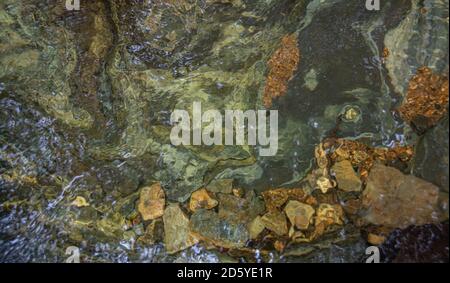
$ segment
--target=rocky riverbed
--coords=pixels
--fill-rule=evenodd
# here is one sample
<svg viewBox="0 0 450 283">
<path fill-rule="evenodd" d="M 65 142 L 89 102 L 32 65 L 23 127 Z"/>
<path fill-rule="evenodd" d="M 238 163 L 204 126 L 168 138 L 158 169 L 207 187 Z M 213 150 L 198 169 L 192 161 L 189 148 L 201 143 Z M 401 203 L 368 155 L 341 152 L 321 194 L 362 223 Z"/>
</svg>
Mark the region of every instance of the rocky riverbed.
<svg viewBox="0 0 450 283">
<path fill-rule="evenodd" d="M 70 247 L 79 249 L 82 262 L 365 262 L 367 246 L 378 246 L 386 262 L 448 261 L 448 31 L 448 0 L 381 1 L 381 11 L 368 11 L 360 0 L 116 0 L 82 1 L 80 11 L 68 11 L 61 0 L 0 0 L 0 262 L 64 262 Z M 193 102 L 201 102 L 204 109 L 279 110 L 278 149 L 276 156 L 260 156 L 258 147 L 245 145 L 173 146 L 170 140 L 170 116 L 174 109 L 192 110 Z"/>
</svg>

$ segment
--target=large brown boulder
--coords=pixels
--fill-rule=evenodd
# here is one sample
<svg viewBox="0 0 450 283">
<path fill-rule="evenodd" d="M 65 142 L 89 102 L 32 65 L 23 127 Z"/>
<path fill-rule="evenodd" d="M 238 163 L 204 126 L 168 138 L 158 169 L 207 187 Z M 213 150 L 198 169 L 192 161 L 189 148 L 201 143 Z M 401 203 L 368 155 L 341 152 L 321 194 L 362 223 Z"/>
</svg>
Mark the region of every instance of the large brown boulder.
<svg viewBox="0 0 450 283">
<path fill-rule="evenodd" d="M 363 206 L 365 213 L 362 218 L 367 222 L 371 224 L 394 228 L 405 228 L 411 225 L 421 225 L 439 222 L 448 218 L 448 194 L 444 193 L 440 193 L 438 187 L 430 183 L 411 175 L 406 175 L 394 168 L 376 164 L 372 169 L 369 175 L 366 188 L 363 193 Z"/>
</svg>

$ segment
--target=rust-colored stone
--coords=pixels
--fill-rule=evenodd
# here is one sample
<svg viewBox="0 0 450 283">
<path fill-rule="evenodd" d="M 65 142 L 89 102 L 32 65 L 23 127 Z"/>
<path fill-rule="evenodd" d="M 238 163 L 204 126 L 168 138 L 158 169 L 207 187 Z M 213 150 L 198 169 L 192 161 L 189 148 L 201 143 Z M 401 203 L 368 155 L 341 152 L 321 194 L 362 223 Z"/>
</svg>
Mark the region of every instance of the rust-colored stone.
<svg viewBox="0 0 450 283">
<path fill-rule="evenodd" d="M 218 205 L 218 201 L 212 198 L 206 189 L 201 189 L 192 193 L 189 204 L 189 209 L 193 212 L 194 212 L 198 209 L 211 209 L 217 206 Z"/>
<path fill-rule="evenodd" d="M 417 132 L 422 133 L 427 129 L 436 125 L 439 120 L 445 115 L 446 115 L 449 101 L 449 83 L 448 76 L 442 76 L 433 73 L 431 69 L 427 67 L 418 68 L 417 74 L 410 80 L 408 89 L 405 100 L 399 110 L 399 112 L 404 120 L 406 120 Z"/>
<path fill-rule="evenodd" d="M 382 56 L 385 60 L 390 54 L 390 52 L 388 48 L 386 47 L 384 47 Z"/>
<path fill-rule="evenodd" d="M 276 240 L 274 244 L 274 248 L 280 253 L 282 253 L 284 250 L 285 246 L 285 242 L 280 240 Z"/>
<path fill-rule="evenodd" d="M 325 226 L 336 225 L 343 225 L 344 212 L 343 211 L 342 207 L 339 205 L 321 204 L 317 210 L 316 222 L 316 226 L 317 225 L 322 222 L 326 224 Z"/>
<path fill-rule="evenodd" d="M 273 232 L 277 235 L 279 236 L 283 236 L 288 234 L 288 229 L 286 217 L 283 213 L 276 211 L 272 211 L 267 213 L 261 218 L 262 222 L 267 229 Z"/>
<path fill-rule="evenodd" d="M 367 242 L 373 245 L 378 246 L 384 243 L 386 239 L 386 237 L 381 235 L 377 235 L 375 234 L 369 233 L 367 237 Z"/>
<path fill-rule="evenodd" d="M 407 163 L 414 157 L 414 151 L 412 146 L 396 146 L 392 148 L 375 148 L 359 142 L 350 140 L 330 138 L 325 140 L 320 146 L 323 146 L 327 150 L 329 159 L 334 163 L 344 160 L 349 160 L 353 167 L 357 168 L 360 178 L 364 183 L 367 179 L 368 173 L 376 161 L 386 165 L 401 165 L 406 167 Z"/>
<path fill-rule="evenodd" d="M 369 176 L 366 187 L 362 195 L 362 204 L 364 212 L 363 219 L 369 224 L 393 228 L 405 228 L 411 225 L 421 225 L 440 222 L 448 219 L 448 194 L 440 193 L 438 187 L 428 182 L 411 175 L 405 175 L 400 171 L 394 168 L 376 164 L 372 169 Z"/>
<path fill-rule="evenodd" d="M 274 189 L 263 192 L 262 195 L 264 199 L 267 211 L 272 211 L 280 209 L 288 200 L 296 200 L 301 202 L 305 202 L 308 197 L 307 193 L 303 189 L 295 188 L 293 189 L 282 188 L 278 189 Z M 310 201 L 312 202 L 315 200 L 311 199 Z"/>
<path fill-rule="evenodd" d="M 263 103 L 266 108 L 270 108 L 272 105 L 272 100 L 286 94 L 288 81 L 292 78 L 300 60 L 300 51 L 297 45 L 297 36 L 293 34 L 282 37 L 281 45 L 274 53 L 268 62 L 269 73 L 266 80 L 266 83 L 264 92 Z"/>
<path fill-rule="evenodd" d="M 144 221 L 151 220 L 161 217 L 164 213 L 165 203 L 165 195 L 160 183 L 156 183 L 151 186 L 142 188 L 140 193 L 140 197 L 138 205 L 138 210 L 141 214 Z"/>
</svg>

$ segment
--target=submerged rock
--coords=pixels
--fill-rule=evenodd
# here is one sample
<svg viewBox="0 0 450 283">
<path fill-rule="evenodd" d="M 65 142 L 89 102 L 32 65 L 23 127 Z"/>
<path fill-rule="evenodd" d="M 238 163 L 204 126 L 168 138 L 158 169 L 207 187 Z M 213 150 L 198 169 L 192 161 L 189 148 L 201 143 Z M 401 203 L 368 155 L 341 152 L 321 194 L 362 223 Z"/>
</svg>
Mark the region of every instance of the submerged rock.
<svg viewBox="0 0 450 283">
<path fill-rule="evenodd" d="M 162 167 L 155 174 L 155 178 L 171 189 L 166 191 L 167 198 L 172 201 L 183 202 L 187 200 L 193 191 L 197 190 L 203 186 L 203 177 L 207 170 L 208 163 L 193 153 L 184 149 L 179 149 L 167 144 L 156 146 L 155 152 L 158 151 L 161 156 Z"/>
<path fill-rule="evenodd" d="M 314 153 L 316 162 L 318 167 L 322 169 L 326 169 L 327 168 L 329 164 L 329 160 L 328 160 L 326 151 L 325 151 L 323 143 L 321 143 L 315 147 Z"/>
<path fill-rule="evenodd" d="M 336 225 L 343 225 L 344 212 L 343 211 L 342 207 L 339 205 L 334 205 L 323 203 L 324 204 L 320 204 L 319 208 L 318 208 L 316 213 L 317 215 L 315 219 L 316 227 L 320 224 L 325 224 L 325 226 Z"/>
<path fill-rule="evenodd" d="M 440 196 L 438 187 L 430 183 L 411 175 L 406 175 L 394 168 L 376 164 L 372 169 L 368 179 L 367 185 L 362 198 L 365 214 L 362 218 L 367 222 L 376 225 L 381 225 L 392 228 L 405 228 L 411 225 L 421 225 L 438 222 L 444 219 L 448 219 L 448 194 Z"/>
<path fill-rule="evenodd" d="M 331 189 L 335 187 L 336 187 L 336 182 L 331 180 L 328 178 L 324 176 L 320 176 L 316 181 L 316 186 L 320 189 L 323 194 L 325 194 Z"/>
<path fill-rule="evenodd" d="M 345 160 L 350 161 L 352 167 L 358 168 L 361 181 L 366 181 L 368 174 L 375 162 L 378 162 L 387 165 L 394 165 L 401 168 L 406 168 L 414 155 L 414 151 L 412 146 L 396 146 L 391 148 L 379 147 L 372 147 L 356 140 L 338 139 L 330 138 L 323 141 L 323 146 L 325 150 L 329 150 L 327 156 L 335 163 Z"/>
<path fill-rule="evenodd" d="M 417 132 L 422 133 L 429 128 L 436 125 L 447 113 L 449 98 L 449 84 L 448 75 L 441 76 L 432 72 L 430 68 L 424 67 L 419 69 L 414 77 L 410 81 L 405 100 L 399 109 L 401 115 Z"/>
<path fill-rule="evenodd" d="M 341 117 L 344 122 L 347 122 L 356 123 L 360 121 L 362 113 L 361 114 L 361 109 L 357 106 L 345 106 L 341 113 Z"/>
<path fill-rule="evenodd" d="M 289 262 L 303 263 L 304 262 L 314 263 L 326 261 L 327 262 L 341 263 L 348 262 L 362 262 L 365 256 L 365 250 L 367 247 L 367 243 L 362 238 L 359 230 L 349 226 L 347 226 L 332 233 L 323 236 L 320 240 L 309 242 L 302 241 L 288 245 L 283 254 L 284 261 Z"/>
<path fill-rule="evenodd" d="M 265 228 L 265 226 L 262 220 L 261 216 L 257 216 L 249 225 L 249 231 L 251 240 L 252 239 L 256 239 L 259 235 Z"/>
<path fill-rule="evenodd" d="M 164 241 L 164 224 L 160 217 L 159 219 L 158 219 L 153 220 L 149 225 L 148 224 L 143 235 L 138 238 L 138 243 L 141 243 L 145 245 L 152 245 L 156 243 Z"/>
<path fill-rule="evenodd" d="M 211 197 L 206 189 L 201 189 L 192 193 L 190 200 L 189 205 L 190 210 L 194 212 L 198 209 L 211 209 L 217 206 L 219 202 Z"/>
<path fill-rule="evenodd" d="M 89 206 L 89 204 L 84 197 L 80 196 L 77 196 L 73 202 L 72 201 L 72 205 L 76 206 L 77 207 L 84 207 Z"/>
<path fill-rule="evenodd" d="M 249 232 L 244 224 L 231 217 L 229 218 L 221 218 L 216 212 L 200 209 L 193 214 L 190 220 L 190 230 L 201 239 L 211 243 L 217 246 L 228 248 L 239 248 L 244 247 L 249 238 Z"/>
<path fill-rule="evenodd" d="M 383 244 L 386 239 L 386 237 L 384 236 L 371 233 L 369 233 L 367 237 L 368 244 L 369 243 L 373 245 L 379 246 L 379 245 Z"/>
<path fill-rule="evenodd" d="M 315 212 L 314 208 L 312 206 L 296 201 L 289 201 L 285 208 L 285 212 L 292 225 L 299 229 L 304 230 L 308 229 L 309 226 Z"/>
<path fill-rule="evenodd" d="M 261 219 L 265 227 L 269 230 L 280 236 L 283 236 L 288 234 L 288 230 L 286 218 L 284 214 L 280 212 L 276 211 L 271 211 L 267 213 Z"/>
<path fill-rule="evenodd" d="M 241 188 L 233 188 L 232 193 L 235 196 L 241 198 L 245 195 L 245 190 Z"/>
<path fill-rule="evenodd" d="M 215 180 L 212 180 L 206 187 L 207 190 L 211 192 L 218 193 L 228 194 L 232 193 L 233 185 L 233 179 L 219 179 Z"/>
<path fill-rule="evenodd" d="M 419 67 L 427 66 L 437 73 L 441 73 L 448 72 L 448 60 L 449 56 L 448 35 L 448 18 L 449 8 L 448 1 L 438 0 L 411 0 L 411 9 L 398 26 L 387 33 L 384 40 L 385 47 L 389 50 L 389 55 L 386 59 L 386 67 L 388 71 L 391 82 L 398 93 L 405 94 L 409 81 Z"/>
<path fill-rule="evenodd" d="M 190 232 L 189 225 L 189 219 L 180 208 L 178 204 L 171 204 L 165 209 L 163 218 L 164 226 L 164 241 L 167 253 L 172 254 L 185 249 L 198 243 L 198 239 Z"/>
<path fill-rule="evenodd" d="M 308 90 L 313 91 L 317 88 L 318 84 L 318 80 L 317 77 L 318 75 L 316 70 L 315 69 L 311 69 L 305 76 L 304 81 L 305 81 L 304 85 Z"/>
<path fill-rule="evenodd" d="M 392 120 L 390 87 L 378 57 L 384 33 L 404 17 L 411 1 L 386 1 L 381 13 L 366 13 L 360 1 L 271 1 L 214 0 L 208 1 L 91 1 L 78 13 L 69 13 L 56 1 L 24 1 L 2 0 L 0 4 L 0 90 L 1 172 L 13 170 L 35 177 L 39 184 L 46 178 L 59 180 L 55 188 L 45 188 L 46 200 L 38 190 L 29 190 L 26 182 L 13 189 L 0 180 L 13 204 L 5 203 L 0 217 L 1 247 L 2 252 L 0 261 L 38 261 L 56 259 L 53 255 L 54 235 L 63 235 L 56 244 L 66 244 L 64 235 L 76 238 L 87 251 L 95 251 L 92 260 L 147 260 L 148 251 L 130 254 L 117 245 L 124 238 L 131 241 L 138 235 L 149 245 L 164 240 L 170 254 L 184 249 L 197 241 L 187 227 L 188 218 L 179 205 L 169 205 L 162 220 L 165 199 L 184 202 L 210 178 L 235 178 L 239 185 L 259 189 L 296 184 L 309 170 L 312 148 L 340 124 L 337 135 L 352 138 L 372 131 L 375 137 L 365 140 L 372 146 L 402 139 L 402 126 Z M 174 146 L 169 142 L 170 114 L 174 109 L 190 109 L 191 102 L 201 100 L 208 109 L 258 109 L 263 94 L 266 108 L 276 100 L 281 114 L 279 155 L 267 159 L 256 156 L 253 146 Z M 388 41 L 393 52 L 387 61 L 402 64 L 395 72 L 414 74 L 416 66 L 430 66 L 438 74 L 446 73 L 432 66 L 446 65 L 448 37 L 448 0 L 412 0 L 415 9 Z M 264 211 L 261 201 L 253 196 L 245 197 L 239 192 L 232 198 L 224 196 L 218 213 L 196 209 L 191 225 L 205 239 L 223 247 L 243 247 L 248 238 L 258 237 L 265 228 L 261 215 Z M 402 165 L 410 160 L 394 153 L 394 158 L 373 148 L 346 152 L 344 146 L 335 151 L 335 157 L 328 156 L 328 149 L 321 149 L 318 164 L 324 173 L 312 183 L 327 192 L 330 186 L 329 165 L 347 158 L 364 178 L 375 160 Z M 92 206 L 69 210 L 84 229 L 76 236 L 69 229 L 73 222 L 66 221 L 65 202 L 54 201 L 66 185 L 69 192 L 85 194 Z M 300 189 L 283 189 L 266 194 L 268 210 L 278 212 L 294 201 L 308 203 L 308 193 Z M 337 247 L 332 243 L 327 251 L 317 245 L 314 261 L 350 261 L 343 253 L 364 255 L 365 243 L 361 248 Z M 317 212 L 318 236 L 326 225 L 341 224 L 343 216 L 338 206 L 322 205 Z M 157 180 L 169 190 L 161 193 L 142 190 L 137 213 L 135 209 L 139 183 Z M 98 192 L 85 183 L 90 168 L 111 167 L 99 173 Z M 232 181 L 220 180 L 225 183 L 206 187 L 216 194 L 232 194 Z M 341 123 L 335 118 L 346 104 L 361 108 L 360 120 L 354 111 L 345 111 L 343 119 L 362 123 Z M 166 252 L 149 246 L 151 261 L 166 260 Z M 178 258 L 189 257 L 194 253 L 207 262 L 211 256 L 203 249 L 194 248 L 195 252 L 183 254 Z M 251 257 L 271 260 L 271 252 L 250 250 Z M 291 224 L 290 237 L 309 238 L 309 231 L 295 231 Z M 288 249 L 284 237 L 276 237 L 275 247 L 279 251 Z M 410 81 L 409 77 L 398 78 L 387 65 L 394 87 L 399 80 Z M 31 112 L 24 116 L 14 101 L 19 101 Z M 329 203 L 336 194 L 332 192 L 318 199 Z M 138 213 L 150 223 L 145 232 Z M 424 166 L 432 167 L 433 156 L 423 161 Z M 297 70 L 300 47 L 302 51 L 302 68 Z M 348 239 L 349 235 L 337 234 L 332 239 Z M 304 251 L 300 249 L 295 261 L 303 260 Z M 274 217 L 275 225 L 288 221 L 284 220 Z M 279 39 L 288 33 L 293 33 L 284 38 L 278 50 Z M 423 15 L 418 14 L 420 5 L 425 8 Z M 406 38 L 407 46 L 396 44 Z M 42 215 L 35 219 L 35 211 L 41 211 Z M 335 15 L 343 15 L 338 22 Z"/>
<path fill-rule="evenodd" d="M 282 38 L 281 45 L 272 56 L 268 63 L 269 73 L 266 82 L 264 93 L 263 103 L 266 108 L 270 108 L 272 105 L 272 100 L 278 97 L 285 95 L 287 91 L 287 83 L 292 78 L 300 60 L 300 51 L 297 45 L 297 36 L 293 34 L 291 35 L 287 35 Z"/>
<path fill-rule="evenodd" d="M 361 191 L 362 183 L 360 179 L 356 174 L 350 161 L 346 160 L 338 162 L 333 165 L 332 170 L 334 172 L 337 182 L 339 190 L 340 189 L 347 192 L 353 192 L 353 191 L 357 192 Z"/>
<path fill-rule="evenodd" d="M 295 242 L 300 243 L 308 243 L 315 240 L 323 235 L 328 232 L 332 232 L 344 224 L 344 212 L 341 206 L 336 204 L 331 204 L 323 203 L 317 208 L 316 213 L 314 231 L 307 236 L 302 233 L 296 233 L 293 238 Z"/>
<path fill-rule="evenodd" d="M 112 213 L 107 215 L 106 215 L 101 219 L 96 222 L 95 227 L 104 234 L 104 236 L 111 238 L 121 238 L 123 234 L 125 225 L 125 218 L 119 213 Z"/>
<path fill-rule="evenodd" d="M 295 200 L 302 202 L 307 200 L 309 196 L 303 189 L 297 188 L 290 189 L 284 188 L 276 189 L 266 191 L 262 193 L 265 203 L 267 210 L 271 211 L 275 211 L 277 210 L 286 203 L 288 199 Z"/>
<path fill-rule="evenodd" d="M 244 199 L 233 195 L 223 194 L 218 194 L 219 207 L 218 214 L 221 218 L 225 218 L 234 219 L 242 223 L 246 224 L 253 220 L 257 216 L 264 212 L 265 208 L 263 201 L 256 196 L 254 192 L 249 191 Z"/>
<path fill-rule="evenodd" d="M 435 127 L 427 131 L 424 136 L 422 136 L 415 148 L 415 156 L 413 164 L 413 171 L 415 175 L 428 181 L 431 182 L 440 187 L 440 189 L 448 193 L 449 191 L 449 117 L 448 116 Z M 429 165 L 433 163 L 433 167 Z"/>
<path fill-rule="evenodd" d="M 165 202 L 165 195 L 163 189 L 159 183 L 155 183 L 155 184 L 149 187 L 145 187 L 141 189 L 139 202 L 138 205 L 138 209 L 141 214 L 144 221 L 148 220 L 152 220 L 162 216 L 164 212 Z"/>
</svg>

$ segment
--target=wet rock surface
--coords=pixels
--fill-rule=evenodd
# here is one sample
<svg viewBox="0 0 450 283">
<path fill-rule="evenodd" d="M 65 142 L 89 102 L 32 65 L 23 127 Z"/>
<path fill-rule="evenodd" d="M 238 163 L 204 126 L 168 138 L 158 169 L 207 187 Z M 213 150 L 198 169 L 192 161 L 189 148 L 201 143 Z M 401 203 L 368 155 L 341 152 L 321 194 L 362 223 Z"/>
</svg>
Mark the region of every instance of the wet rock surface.
<svg viewBox="0 0 450 283">
<path fill-rule="evenodd" d="M 200 189 L 202 190 L 195 191 L 191 196 L 189 204 L 189 209 L 194 212 L 198 209 L 211 209 L 217 206 L 218 204 L 217 200 L 213 199 L 210 195 L 206 189 Z"/>
<path fill-rule="evenodd" d="M 438 186 L 443 191 L 449 192 L 449 175 L 448 171 L 449 165 L 449 119 L 447 115 L 436 127 L 430 130 L 421 138 L 416 147 L 415 157 L 413 167 L 414 174 Z M 429 165 L 433 163 L 433 167 Z"/>
<path fill-rule="evenodd" d="M 249 225 L 249 228 L 248 228 L 251 240 L 252 239 L 256 239 L 265 228 L 265 226 L 260 216 L 257 216 L 254 220 L 253 219 Z"/>
<path fill-rule="evenodd" d="M 271 212 L 266 213 L 261 219 L 262 222 L 267 229 L 272 231 L 279 236 L 282 236 L 287 234 L 288 233 L 288 229 L 286 217 L 283 213 L 274 211 L 269 211 Z"/>
<path fill-rule="evenodd" d="M 400 94 L 405 94 L 410 80 L 419 68 L 429 66 L 434 72 L 441 73 L 448 72 L 448 59 L 449 53 L 448 44 L 446 44 L 445 35 L 448 23 L 446 18 L 449 10 L 448 2 L 441 0 L 428 0 L 423 2 L 415 0 L 411 2 L 411 8 L 400 24 L 387 33 L 384 42 L 390 54 L 387 58 L 386 67 L 396 91 Z M 425 29 L 430 30 L 429 36 L 425 36 L 419 31 Z M 429 52 L 429 56 L 424 56 L 424 49 L 425 53 Z"/>
<path fill-rule="evenodd" d="M 209 183 L 206 187 L 207 190 L 214 193 L 219 193 L 228 194 L 232 193 L 233 183 L 234 180 L 232 179 L 217 179 L 219 180 L 214 180 Z"/>
<path fill-rule="evenodd" d="M 269 73 L 266 79 L 263 102 L 266 108 L 270 108 L 272 105 L 272 100 L 278 97 L 285 95 L 287 91 L 287 83 L 293 76 L 296 70 L 300 60 L 300 51 L 297 45 L 298 39 L 296 35 L 288 35 L 282 38 L 280 46 L 271 57 L 268 63 Z"/>
<path fill-rule="evenodd" d="M 362 195 L 363 201 L 363 206 L 366 210 L 364 220 L 375 225 L 381 225 L 394 228 L 405 228 L 411 225 L 416 225 L 418 226 L 430 223 L 438 223 L 448 217 L 448 195 L 439 194 L 439 188 L 430 183 L 410 175 L 405 175 L 396 169 L 380 165 L 375 165 L 372 169 L 368 179 L 367 186 Z"/>
<path fill-rule="evenodd" d="M 362 183 L 360 179 L 356 174 L 350 161 L 344 160 L 333 165 L 332 170 L 335 175 L 338 184 L 340 189 L 347 192 L 357 192 L 361 191 L 362 187 Z"/>
<path fill-rule="evenodd" d="M 66 259 L 65 248 L 78 245 L 84 262 L 362 262 L 368 242 L 382 246 L 386 261 L 448 261 L 448 224 L 437 224 L 448 216 L 448 121 L 448 0 L 384 1 L 378 13 L 367 11 L 361 1 L 330 0 L 284 1 L 82 1 L 81 11 L 66 11 L 63 1 L 2 0 L 0 6 L 0 262 L 61 262 Z M 205 109 L 279 110 L 279 148 L 276 156 L 262 157 L 254 146 L 173 146 L 169 139 L 171 127 L 170 115 L 175 108 L 191 111 L 193 101 L 201 101 Z"/>
<path fill-rule="evenodd" d="M 244 247 L 249 238 L 249 234 L 246 225 L 232 218 L 221 218 L 218 214 L 211 211 L 199 210 L 193 214 L 190 221 L 190 226 L 192 231 L 202 238 L 220 247 L 231 248 L 237 248 Z"/>
<path fill-rule="evenodd" d="M 164 224 L 162 220 L 163 219 L 157 219 L 148 224 L 147 226 L 142 234 L 138 239 L 138 243 L 148 246 L 149 245 L 153 245 L 164 241 Z"/>
<path fill-rule="evenodd" d="M 164 191 L 159 183 L 157 183 L 149 187 L 142 188 L 140 192 L 140 196 L 138 205 L 138 209 L 142 216 L 143 220 L 152 220 L 160 217 L 164 214 L 165 202 L 165 196 Z"/>
<path fill-rule="evenodd" d="M 166 250 L 170 254 L 183 250 L 197 243 L 198 239 L 192 234 L 189 228 L 189 218 L 185 214 L 180 208 L 178 204 L 171 204 L 165 209 L 163 218 L 164 224 L 164 241 Z"/>
<path fill-rule="evenodd" d="M 284 210 L 291 224 L 292 225 L 301 230 L 309 229 L 308 228 L 310 223 L 315 212 L 314 208 L 312 206 L 298 202 L 299 201 L 289 201 Z"/>
<path fill-rule="evenodd" d="M 422 67 L 417 70 L 417 74 L 411 79 L 405 99 L 399 110 L 399 111 L 402 116 L 417 132 L 422 133 L 429 128 L 434 126 L 448 113 L 449 91 L 449 85 L 448 76 L 442 76 L 433 73 L 431 69 L 426 67 Z"/>
<path fill-rule="evenodd" d="M 247 224 L 257 216 L 263 213 L 265 209 L 264 203 L 252 192 L 250 190 L 245 198 L 237 197 L 233 195 L 219 194 L 218 196 L 219 206 L 218 213 L 220 217 L 225 218 L 236 218 L 236 221 Z"/>
</svg>

